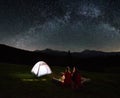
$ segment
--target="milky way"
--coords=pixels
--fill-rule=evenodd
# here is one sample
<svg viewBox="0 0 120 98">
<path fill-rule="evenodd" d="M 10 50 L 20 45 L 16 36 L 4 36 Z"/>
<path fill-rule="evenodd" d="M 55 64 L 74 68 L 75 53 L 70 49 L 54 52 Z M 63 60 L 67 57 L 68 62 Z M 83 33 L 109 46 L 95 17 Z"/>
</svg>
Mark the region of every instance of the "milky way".
<svg viewBox="0 0 120 98">
<path fill-rule="evenodd" d="M 81 50 L 88 49 L 94 50 L 109 51 L 120 51 L 120 45 L 119 47 L 120 37 L 120 30 L 119 32 L 120 26 L 120 5 L 119 0 L 65 0 L 27 0 L 18 0 L 19 2 L 14 1 L 16 0 L 11 0 L 11 3 L 9 0 L 3 1 L 1 0 L 0 3 L 0 22 L 0 42 L 1 44 L 5 44 L 19 48 L 29 50 L 40 50 L 44 49 L 49 48 L 60 50 L 83 51 Z"/>
</svg>

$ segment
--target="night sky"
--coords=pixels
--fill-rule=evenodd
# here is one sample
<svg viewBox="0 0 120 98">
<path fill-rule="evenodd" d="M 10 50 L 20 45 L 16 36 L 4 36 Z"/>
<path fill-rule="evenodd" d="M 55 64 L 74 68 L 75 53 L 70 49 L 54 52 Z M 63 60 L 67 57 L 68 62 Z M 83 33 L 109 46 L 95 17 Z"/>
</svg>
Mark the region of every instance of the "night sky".
<svg viewBox="0 0 120 98">
<path fill-rule="evenodd" d="M 85 49 L 104 51 L 120 51 L 120 1 L 118 0 L 0 0 L 0 44 L 4 44 L 27 50 L 42 50 L 48 48 L 59 50 L 63 50 L 68 51 L 68 50 L 75 51 L 82 51 Z"/>
</svg>

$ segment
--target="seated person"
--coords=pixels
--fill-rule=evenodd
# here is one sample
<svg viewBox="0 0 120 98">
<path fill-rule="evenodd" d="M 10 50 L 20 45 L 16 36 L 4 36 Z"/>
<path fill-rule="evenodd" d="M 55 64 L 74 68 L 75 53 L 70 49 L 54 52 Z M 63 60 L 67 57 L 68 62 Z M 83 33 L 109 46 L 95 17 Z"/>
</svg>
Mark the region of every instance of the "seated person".
<svg viewBox="0 0 120 98">
<path fill-rule="evenodd" d="M 72 82 L 72 76 L 70 70 L 69 66 L 68 68 L 67 66 L 65 73 L 64 72 L 65 76 L 64 83 L 63 85 L 68 87 L 71 86 Z"/>
<path fill-rule="evenodd" d="M 73 88 L 77 89 L 78 88 L 80 87 L 82 82 L 81 81 L 81 75 L 77 68 L 75 67 L 73 67 L 72 80 L 73 84 Z"/>
<path fill-rule="evenodd" d="M 61 85 L 66 87 L 70 87 L 72 83 L 72 79 L 70 69 L 71 68 L 67 67 L 65 72 L 63 73 L 62 71 L 61 76 L 62 77 L 58 78 L 58 79 L 53 77 L 53 81 L 54 81 L 59 84 L 61 84 Z"/>
</svg>

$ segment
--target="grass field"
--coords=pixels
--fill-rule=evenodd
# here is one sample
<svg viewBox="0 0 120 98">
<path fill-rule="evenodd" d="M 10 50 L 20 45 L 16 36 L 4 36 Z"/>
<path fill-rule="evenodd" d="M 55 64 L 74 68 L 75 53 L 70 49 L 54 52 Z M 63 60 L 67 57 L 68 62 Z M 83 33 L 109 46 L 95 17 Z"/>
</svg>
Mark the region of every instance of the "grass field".
<svg viewBox="0 0 120 98">
<path fill-rule="evenodd" d="M 53 66 L 51 68 L 53 72 L 51 75 L 45 76 L 38 78 L 37 78 L 30 72 L 32 67 L 33 66 L 24 65 L 6 64 L 0 64 L 0 98 L 49 98 L 47 97 L 52 98 L 120 98 L 120 73 L 115 71 L 119 69 L 120 69 L 120 68 L 115 68 L 107 69 L 107 71 L 106 73 L 98 72 L 93 72 L 81 71 L 81 73 L 82 75 L 91 79 L 91 82 L 87 83 L 84 87 L 78 90 L 74 90 L 71 88 L 63 88 L 52 81 L 52 77 L 55 76 L 57 77 L 58 76 L 60 72 L 64 71 L 65 67 Z"/>
</svg>

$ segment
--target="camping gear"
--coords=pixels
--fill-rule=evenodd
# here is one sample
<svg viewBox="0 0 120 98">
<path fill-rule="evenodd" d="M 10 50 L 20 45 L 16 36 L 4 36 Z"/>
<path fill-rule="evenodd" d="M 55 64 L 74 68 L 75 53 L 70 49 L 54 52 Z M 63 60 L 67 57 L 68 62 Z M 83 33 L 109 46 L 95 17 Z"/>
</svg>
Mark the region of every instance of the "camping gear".
<svg viewBox="0 0 120 98">
<path fill-rule="evenodd" d="M 33 73 L 38 77 L 49 74 L 53 73 L 52 72 L 50 68 L 47 64 L 47 63 L 44 62 L 44 61 L 40 61 L 36 63 L 33 67 L 31 71 Z"/>
</svg>

